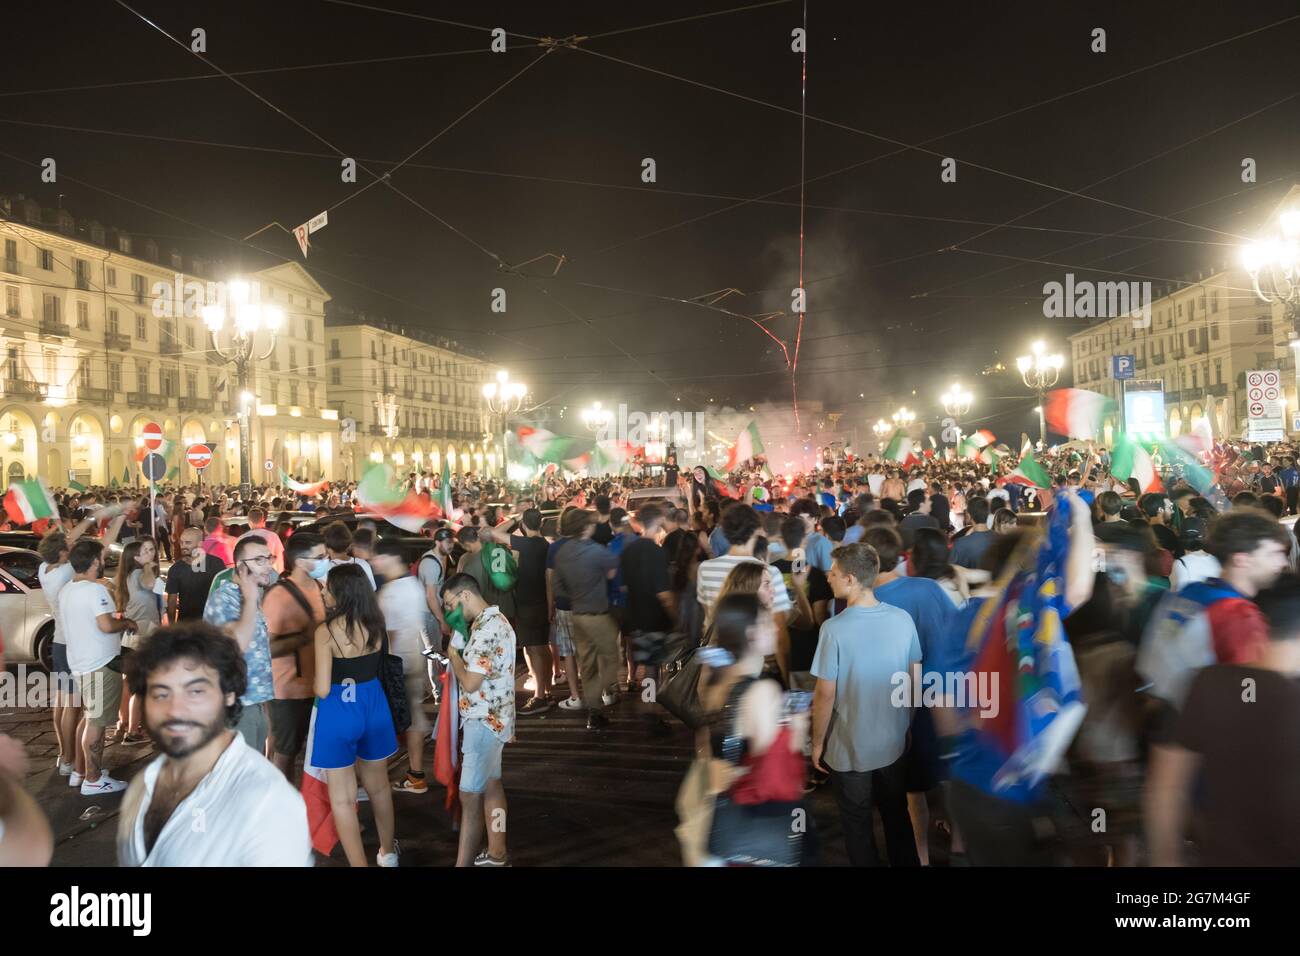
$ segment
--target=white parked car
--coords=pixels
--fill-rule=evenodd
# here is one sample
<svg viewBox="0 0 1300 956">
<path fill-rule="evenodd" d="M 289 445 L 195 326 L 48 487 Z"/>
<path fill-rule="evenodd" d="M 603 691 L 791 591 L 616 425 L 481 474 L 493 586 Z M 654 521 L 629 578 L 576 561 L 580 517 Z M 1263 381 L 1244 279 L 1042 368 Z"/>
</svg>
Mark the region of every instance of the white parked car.
<svg viewBox="0 0 1300 956">
<path fill-rule="evenodd" d="M 37 552 L 23 548 L 0 547 L 0 638 L 3 642 L 6 663 L 39 663 L 48 670 L 51 665 L 54 621 L 36 573 L 42 560 Z"/>
</svg>

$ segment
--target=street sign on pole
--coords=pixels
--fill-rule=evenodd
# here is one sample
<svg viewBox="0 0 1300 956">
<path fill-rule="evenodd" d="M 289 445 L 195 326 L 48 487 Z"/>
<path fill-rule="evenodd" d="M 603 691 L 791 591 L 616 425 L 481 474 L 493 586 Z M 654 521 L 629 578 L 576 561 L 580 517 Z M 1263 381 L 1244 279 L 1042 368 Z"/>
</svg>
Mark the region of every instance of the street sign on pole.
<svg viewBox="0 0 1300 956">
<path fill-rule="evenodd" d="M 1112 357 L 1113 373 L 1113 378 L 1118 381 L 1122 381 L 1134 378 L 1136 366 L 1136 360 L 1134 355 L 1116 355 Z"/>
<path fill-rule="evenodd" d="M 155 453 L 150 453 L 141 461 L 141 471 L 144 477 L 152 482 L 162 479 L 166 472 L 166 461 L 162 456 Z"/>
<path fill-rule="evenodd" d="M 274 464 L 273 460 L 267 459 L 264 463 L 264 468 L 268 473 L 274 469 Z"/>
<path fill-rule="evenodd" d="M 190 465 L 200 472 L 207 468 L 211 464 L 212 458 L 212 451 L 206 444 L 193 444 L 187 449 L 186 458 Z"/>
<path fill-rule="evenodd" d="M 162 429 L 157 423 L 151 422 L 147 422 L 143 428 L 142 435 L 144 445 L 151 451 L 157 450 L 161 446 L 163 439 L 163 434 Z"/>
</svg>

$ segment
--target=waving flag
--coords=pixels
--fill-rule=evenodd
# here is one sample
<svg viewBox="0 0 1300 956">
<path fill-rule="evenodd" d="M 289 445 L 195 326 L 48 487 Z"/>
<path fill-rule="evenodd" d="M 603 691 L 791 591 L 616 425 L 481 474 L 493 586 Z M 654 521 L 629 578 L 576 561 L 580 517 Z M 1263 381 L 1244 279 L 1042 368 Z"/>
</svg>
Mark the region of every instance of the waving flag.
<svg viewBox="0 0 1300 956">
<path fill-rule="evenodd" d="M 308 497 L 313 497 L 330 486 L 330 482 L 326 480 L 319 481 L 314 483 L 305 483 L 296 481 L 281 469 L 279 473 L 281 484 L 296 493 Z"/>
<path fill-rule="evenodd" d="M 1072 438 L 1094 440 L 1101 437 L 1103 420 L 1107 414 L 1113 413 L 1116 406 L 1112 399 L 1090 390 L 1071 388 L 1053 390 L 1045 395 L 1043 406 L 1043 413 L 1046 423 L 1053 432 Z"/>
<path fill-rule="evenodd" d="M 1181 469 L 1183 479 L 1196 490 L 1199 495 L 1208 496 L 1217 482 L 1211 469 L 1201 462 L 1198 456 L 1190 452 L 1176 441 L 1163 439 L 1158 443 L 1164 461 Z"/>
<path fill-rule="evenodd" d="M 1141 493 L 1164 490 L 1163 486 L 1146 449 L 1128 435 L 1122 433 L 1117 436 L 1111 456 L 1111 474 L 1120 481 L 1127 483 L 1130 478 L 1136 478 Z"/>
<path fill-rule="evenodd" d="M 527 426 L 519 428 L 517 435 L 522 448 L 537 461 L 543 462 L 560 463 L 577 457 L 583 453 L 583 442 L 573 437 L 557 435 L 547 430 Z"/>
<path fill-rule="evenodd" d="M 751 421 L 745 429 L 741 431 L 736 441 L 731 447 L 725 468 L 729 472 L 736 470 L 739 465 L 764 453 L 764 447 L 755 421 Z"/>
<path fill-rule="evenodd" d="M 357 487 L 357 498 L 368 511 L 396 526 L 413 534 L 418 533 L 428 521 L 435 520 L 444 516 L 443 511 L 431 501 L 428 495 L 411 491 L 405 492 L 398 486 L 391 467 L 387 464 L 376 463 L 368 467 Z"/>
<path fill-rule="evenodd" d="M 444 515 L 452 515 L 452 483 L 449 459 L 444 457 L 439 492 L 439 503 Z"/>
<path fill-rule="evenodd" d="M 22 525 L 57 516 L 58 512 L 57 505 L 43 478 L 13 482 L 5 496 L 4 506 L 6 514 L 15 524 Z"/>
<path fill-rule="evenodd" d="M 902 428 L 898 428 L 895 432 L 884 452 L 884 459 L 902 464 L 905 467 L 917 460 L 912 439 L 905 434 Z"/>
<path fill-rule="evenodd" d="M 1066 639 L 1062 622 L 1071 610 L 1065 599 L 1065 571 L 1069 550 L 1071 509 L 1068 501 L 1060 501 L 1049 510 L 1046 538 L 1038 547 L 1034 571 L 1018 571 L 1022 563 L 1013 556 L 997 585 L 998 591 L 981 608 L 968 635 L 968 647 L 976 651 L 974 671 L 996 673 L 999 702 L 991 717 L 975 719 L 975 747 L 1002 761 L 992 780 L 995 791 L 1004 792 L 1012 788 L 1035 789 L 1057 764 L 1077 732 L 1086 711 L 1072 649 Z M 1032 538 L 1021 547 L 1035 547 Z"/>
<path fill-rule="evenodd" d="M 1001 485 L 1011 483 L 1045 489 L 1050 487 L 1051 482 L 1050 477 L 1044 468 L 1036 460 L 1031 452 L 1026 452 L 1022 457 L 1016 469 L 1008 475 L 998 479 L 997 484 Z"/>
<path fill-rule="evenodd" d="M 704 468 L 710 480 L 710 484 L 721 496 L 729 498 L 738 498 L 740 494 L 728 484 L 726 475 L 720 472 L 714 467 L 705 465 Z"/>
</svg>

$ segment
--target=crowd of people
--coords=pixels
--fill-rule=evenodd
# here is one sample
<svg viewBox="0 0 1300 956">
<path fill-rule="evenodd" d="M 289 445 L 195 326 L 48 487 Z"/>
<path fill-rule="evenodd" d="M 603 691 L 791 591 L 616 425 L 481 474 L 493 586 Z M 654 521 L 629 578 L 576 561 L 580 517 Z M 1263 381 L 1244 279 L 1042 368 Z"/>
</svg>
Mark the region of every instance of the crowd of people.
<svg viewBox="0 0 1300 956">
<path fill-rule="evenodd" d="M 1300 596 L 1296 538 L 1282 518 L 1296 511 L 1300 479 L 1290 447 L 1235 448 L 1216 462 L 1215 487 L 1200 494 L 1170 462 L 1157 492 L 1114 478 L 1106 449 L 1074 445 L 1040 454 L 1050 488 L 1013 478 L 1011 461 L 852 459 L 799 474 L 773 476 L 758 462 L 721 480 L 700 467 L 648 498 L 662 477 L 568 478 L 555 474 L 522 488 L 455 476 L 450 514 L 423 527 L 429 546 L 418 559 L 371 520 L 325 522 L 320 533 L 294 529 L 293 513 L 347 514 L 357 506 L 355 483 L 304 494 L 291 488 L 171 488 L 153 499 L 112 489 L 56 492 L 60 513 L 40 526 L 41 585 L 55 619 L 53 719 L 60 775 L 87 797 L 125 791 L 117 849 L 123 865 L 310 865 L 326 819 L 350 865 L 367 865 L 357 800 L 371 802 L 380 867 L 400 862 L 394 803 L 431 790 L 428 742 L 457 769 L 437 777 L 461 802 L 458 866 L 510 865 L 503 763 L 529 718 L 552 711 L 582 715 L 597 747 L 623 694 L 662 704 L 642 714 L 647 735 L 670 736 L 679 720 L 693 731 L 694 755 L 676 800 L 684 865 L 811 865 L 825 854 L 810 798 L 825 787 L 837 808 L 842 845 L 852 865 L 1153 864 L 1296 865 L 1300 853 L 1289 810 L 1299 796 L 1294 720 L 1300 713 Z M 11 782 L 22 750 L 1 739 L 1 857 L 41 857 L 40 814 Z M 103 765 L 106 740 L 128 747 L 151 740 L 158 755 L 128 785 Z M 438 477 L 411 474 L 405 489 L 439 498 Z M 407 772 L 390 782 L 387 762 L 404 748 Z M 1027 646 L 1058 649 L 1049 673 Z M 1058 689 L 1060 697 L 1026 696 L 1026 681 Z M 106 574 L 106 548 L 120 546 L 114 574 Z"/>
</svg>

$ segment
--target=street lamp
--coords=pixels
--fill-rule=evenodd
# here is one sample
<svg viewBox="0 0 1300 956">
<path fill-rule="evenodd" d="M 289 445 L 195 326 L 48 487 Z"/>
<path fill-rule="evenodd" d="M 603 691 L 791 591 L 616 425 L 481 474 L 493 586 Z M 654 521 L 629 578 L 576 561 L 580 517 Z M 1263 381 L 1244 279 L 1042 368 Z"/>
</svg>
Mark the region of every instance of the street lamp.
<svg viewBox="0 0 1300 956">
<path fill-rule="evenodd" d="M 510 381 L 508 372 L 504 369 L 497 372 L 496 381 L 484 384 L 482 392 L 490 412 L 502 417 L 502 469 L 503 481 L 508 478 L 508 417 L 521 409 L 527 392 L 527 386 L 523 383 Z"/>
<path fill-rule="evenodd" d="M 1293 208 L 1282 212 L 1279 216 L 1278 232 L 1243 246 L 1241 252 L 1242 262 L 1251 279 L 1255 293 L 1264 302 L 1283 305 L 1293 347 L 1300 344 L 1300 208 Z"/>
<path fill-rule="evenodd" d="M 883 449 L 884 442 L 886 437 L 892 430 L 892 426 L 881 418 L 871 427 L 878 440 L 878 451 Z"/>
<path fill-rule="evenodd" d="M 234 365 L 240 399 L 238 416 L 240 444 L 240 498 L 246 501 L 251 497 L 251 457 L 249 420 L 253 397 L 249 387 L 250 362 L 263 362 L 273 354 L 277 336 L 283 323 L 283 311 L 275 306 L 262 304 L 251 297 L 249 283 L 237 279 L 227 285 L 227 295 L 230 308 L 222 304 L 205 305 L 202 310 L 202 317 L 210 334 L 212 349 L 224 362 Z M 265 352 L 255 353 L 255 337 L 262 328 L 270 334 L 270 340 Z M 231 346 L 223 349 L 219 341 L 219 334 L 230 325 Z"/>
<path fill-rule="evenodd" d="M 973 396 L 962 388 L 958 383 L 954 383 L 940 398 L 946 413 L 952 421 L 955 433 L 954 444 L 960 444 L 962 437 L 960 422 L 961 418 L 968 414 L 972 406 Z M 945 433 L 942 440 L 948 440 L 949 436 Z"/>
<path fill-rule="evenodd" d="M 612 413 L 608 410 L 602 408 L 601 402 L 597 401 L 590 407 L 582 411 L 581 416 L 585 426 L 590 432 L 599 433 L 607 427 L 612 418 Z"/>
<path fill-rule="evenodd" d="M 896 427 L 903 428 L 907 428 L 914 422 L 916 417 L 914 412 L 910 411 L 906 407 L 902 407 L 891 416 Z"/>
<path fill-rule="evenodd" d="M 1037 408 L 1040 426 L 1040 446 L 1045 446 L 1045 421 L 1043 411 L 1043 398 L 1045 390 L 1053 387 L 1058 382 L 1060 370 L 1064 363 L 1064 357 L 1058 353 L 1047 354 L 1043 341 L 1035 341 L 1031 347 L 1031 354 L 1017 357 L 1017 367 L 1026 386 L 1037 393 L 1039 401 Z"/>
</svg>

